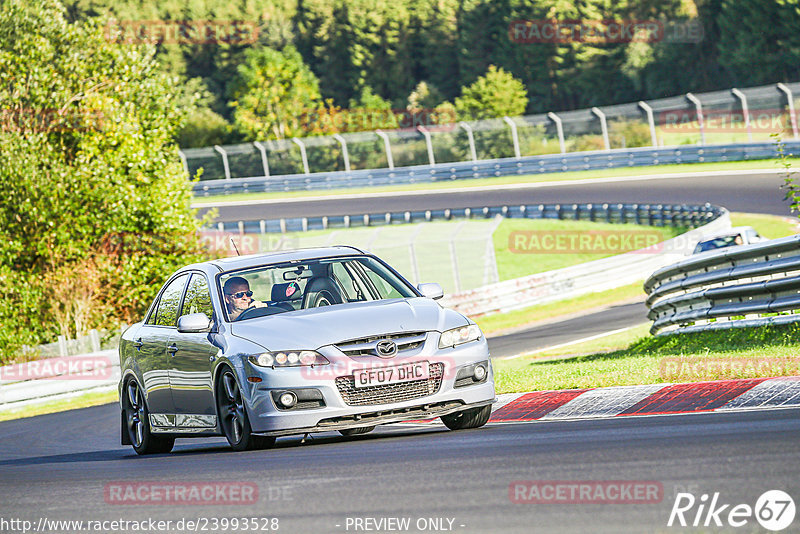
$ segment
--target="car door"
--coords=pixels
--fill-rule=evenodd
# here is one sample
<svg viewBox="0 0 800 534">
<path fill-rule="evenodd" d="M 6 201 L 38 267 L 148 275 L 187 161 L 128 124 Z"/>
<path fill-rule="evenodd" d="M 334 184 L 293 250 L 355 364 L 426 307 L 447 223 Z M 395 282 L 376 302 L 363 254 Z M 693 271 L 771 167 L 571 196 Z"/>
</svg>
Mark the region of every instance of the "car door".
<svg viewBox="0 0 800 534">
<path fill-rule="evenodd" d="M 170 386 L 177 416 L 177 426 L 198 427 L 212 427 L 216 424 L 212 377 L 212 366 L 219 349 L 210 343 L 210 333 L 181 333 L 176 330 L 171 335 L 168 346 L 169 358 L 169 374 Z M 205 275 L 195 271 L 191 276 L 183 302 L 179 316 L 202 312 L 213 320 L 214 314 L 210 295 L 209 284 Z"/>
<path fill-rule="evenodd" d="M 174 412 L 174 403 L 170 389 L 167 347 L 170 337 L 174 333 L 178 308 L 188 275 L 181 275 L 170 281 L 162 291 L 148 318 L 134 337 L 133 343 L 138 352 L 137 360 L 144 382 L 143 386 L 146 393 L 149 411 L 158 426 L 172 426 L 168 420 Z"/>
</svg>

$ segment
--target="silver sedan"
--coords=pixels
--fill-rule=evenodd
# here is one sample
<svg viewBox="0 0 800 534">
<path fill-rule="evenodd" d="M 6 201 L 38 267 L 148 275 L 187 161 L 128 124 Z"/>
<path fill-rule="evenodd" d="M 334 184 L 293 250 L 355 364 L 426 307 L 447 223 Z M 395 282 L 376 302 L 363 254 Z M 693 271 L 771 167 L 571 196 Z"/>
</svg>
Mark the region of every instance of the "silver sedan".
<svg viewBox="0 0 800 534">
<path fill-rule="evenodd" d="M 443 295 L 439 284 L 422 284 L 415 287 L 380 259 L 351 247 L 337 247 L 228 258 L 191 265 L 176 272 L 164 285 L 142 321 L 125 330 L 120 344 L 121 380 L 119 385 L 122 443 L 131 445 L 140 454 L 171 451 L 176 437 L 224 435 L 235 450 L 271 447 L 277 436 L 337 430 L 345 435 L 366 433 L 379 424 L 438 417 L 451 429 L 476 428 L 487 423 L 495 396 L 492 368 L 487 343 L 479 327 L 462 315 L 435 302 Z"/>
</svg>

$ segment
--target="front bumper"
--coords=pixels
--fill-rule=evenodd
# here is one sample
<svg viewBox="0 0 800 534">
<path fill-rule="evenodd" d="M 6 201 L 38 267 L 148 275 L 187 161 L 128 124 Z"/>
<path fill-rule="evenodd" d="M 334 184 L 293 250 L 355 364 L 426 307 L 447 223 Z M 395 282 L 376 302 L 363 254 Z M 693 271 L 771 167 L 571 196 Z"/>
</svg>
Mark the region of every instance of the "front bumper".
<svg viewBox="0 0 800 534">
<path fill-rule="evenodd" d="M 349 374 L 366 360 L 346 357 L 334 347 L 326 347 L 319 350 L 332 364 L 313 368 L 305 367 L 277 369 L 263 368 L 247 363 L 245 367 L 246 375 L 260 377 L 261 383 L 242 382 L 248 390 L 246 395 L 251 427 L 254 433 L 273 436 L 361 427 L 444 415 L 465 409 L 484 406 L 494 402 L 495 396 L 492 367 L 485 338 L 453 348 L 438 349 L 438 336 L 429 335 L 423 347 L 409 356 L 398 356 L 388 360 L 369 360 L 374 366 L 393 366 L 412 361 L 427 361 L 432 364 L 441 362 L 444 366 L 440 387 L 434 392 L 399 402 L 381 402 L 376 404 L 348 405 L 336 384 L 336 379 Z M 322 393 L 325 407 L 291 410 L 279 410 L 271 392 L 285 389 L 315 389 Z M 483 361 L 489 361 L 489 371 L 486 380 L 476 384 L 455 388 L 455 382 L 459 368 Z"/>
</svg>

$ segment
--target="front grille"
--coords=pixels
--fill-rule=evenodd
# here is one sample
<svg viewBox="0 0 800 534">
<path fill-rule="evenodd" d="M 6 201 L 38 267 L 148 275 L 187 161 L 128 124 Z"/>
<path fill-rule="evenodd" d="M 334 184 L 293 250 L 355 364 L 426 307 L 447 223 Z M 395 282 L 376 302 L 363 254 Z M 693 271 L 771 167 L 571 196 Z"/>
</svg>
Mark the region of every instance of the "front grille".
<svg viewBox="0 0 800 534">
<path fill-rule="evenodd" d="M 346 355 L 355 357 L 362 356 L 377 356 L 375 348 L 376 343 L 383 340 L 392 340 L 396 343 L 398 352 L 409 351 L 420 347 L 424 344 L 427 334 L 424 330 L 420 332 L 407 332 L 374 336 L 344 341 L 336 344 L 336 347 Z"/>
<path fill-rule="evenodd" d="M 436 393 L 441 386 L 444 367 L 443 363 L 431 363 L 429 369 L 429 379 L 419 380 L 394 384 L 379 385 L 359 388 L 355 387 L 355 380 L 353 375 L 338 377 L 335 381 L 338 389 L 345 403 L 351 406 L 356 406 L 388 404 L 419 398 Z"/>
</svg>

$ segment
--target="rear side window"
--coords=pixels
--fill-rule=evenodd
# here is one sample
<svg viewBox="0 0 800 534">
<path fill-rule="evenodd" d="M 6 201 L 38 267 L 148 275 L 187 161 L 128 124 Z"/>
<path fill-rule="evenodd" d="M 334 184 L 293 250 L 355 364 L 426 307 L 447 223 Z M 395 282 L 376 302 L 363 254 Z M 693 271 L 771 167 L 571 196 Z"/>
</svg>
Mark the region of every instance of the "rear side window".
<svg viewBox="0 0 800 534">
<path fill-rule="evenodd" d="M 210 319 L 213 315 L 213 309 L 210 296 L 209 287 L 206 278 L 202 274 L 194 273 L 190 280 L 184 300 L 180 316 L 196 313 L 205 313 Z"/>
<path fill-rule="evenodd" d="M 181 296 L 189 275 L 181 275 L 172 281 L 162 293 L 155 312 L 155 319 L 154 324 L 160 326 L 170 326 L 174 327 L 176 325 Z"/>
</svg>

